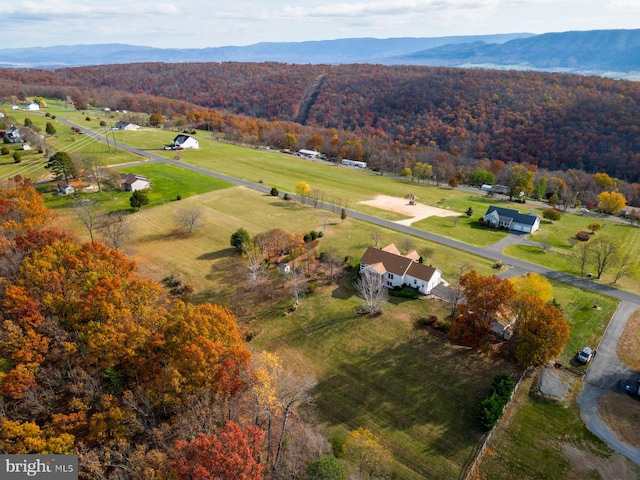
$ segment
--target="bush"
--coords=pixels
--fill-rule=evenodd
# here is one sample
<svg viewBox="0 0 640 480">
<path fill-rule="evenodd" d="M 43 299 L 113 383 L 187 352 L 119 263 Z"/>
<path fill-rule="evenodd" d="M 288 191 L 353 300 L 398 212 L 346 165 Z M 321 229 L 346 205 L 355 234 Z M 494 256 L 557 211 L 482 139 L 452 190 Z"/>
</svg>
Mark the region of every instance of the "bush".
<svg viewBox="0 0 640 480">
<path fill-rule="evenodd" d="M 99 124 L 102 127 L 106 127 L 107 124 L 106 123 L 104 120 L 101 120 Z"/>
<path fill-rule="evenodd" d="M 14 152 L 13 154 L 13 158 L 15 163 L 20 163 L 21 161 L 21 156 L 19 152 Z"/>
<path fill-rule="evenodd" d="M 590 238 L 590 237 L 589 233 L 580 231 L 582 232 L 580 232 L 576 233 L 575 238 L 580 241 L 585 242 L 589 240 Z"/>
<path fill-rule="evenodd" d="M 489 395 L 483 399 L 480 403 L 476 416 L 479 425 L 483 430 L 488 431 L 494 427 L 501 416 L 505 407 L 509 401 L 513 390 L 515 387 L 515 383 L 509 372 L 502 372 L 494 377 Z"/>
<path fill-rule="evenodd" d="M 0 153 L 3 155 L 8 155 L 10 152 L 9 148 L 8 148 L 5 146 L 4 146 L 0 148 Z"/>
<path fill-rule="evenodd" d="M 318 232 L 316 231 L 311 231 L 310 233 L 311 239 L 312 241 L 317 239 L 318 237 Z"/>
<path fill-rule="evenodd" d="M 85 119 L 87 121 L 91 121 L 91 119 L 88 115 Z"/>
<path fill-rule="evenodd" d="M 46 112 L 45 115 L 45 117 L 51 117 L 51 114 L 48 112 Z"/>
<path fill-rule="evenodd" d="M 180 201 L 182 198 L 180 194 L 179 193 L 176 197 L 176 201 Z"/>
<path fill-rule="evenodd" d="M 285 199 L 283 200 L 290 200 L 290 195 L 287 193 L 285 193 L 283 198 Z"/>
<path fill-rule="evenodd" d="M 306 243 L 308 243 L 313 240 L 312 239 L 310 234 L 305 234 L 303 237 L 303 241 Z"/>
<path fill-rule="evenodd" d="M 324 233 L 321 231 L 320 230 L 317 234 L 317 237 L 320 238 L 324 236 Z"/>
<path fill-rule="evenodd" d="M 389 295 L 395 297 L 403 298 L 416 299 L 421 297 L 421 295 L 417 289 L 407 285 L 397 286 L 390 290 L 389 291 Z"/>
<path fill-rule="evenodd" d="M 276 187 L 272 187 L 270 193 L 273 196 L 277 197 L 279 195 L 279 191 Z"/>
</svg>

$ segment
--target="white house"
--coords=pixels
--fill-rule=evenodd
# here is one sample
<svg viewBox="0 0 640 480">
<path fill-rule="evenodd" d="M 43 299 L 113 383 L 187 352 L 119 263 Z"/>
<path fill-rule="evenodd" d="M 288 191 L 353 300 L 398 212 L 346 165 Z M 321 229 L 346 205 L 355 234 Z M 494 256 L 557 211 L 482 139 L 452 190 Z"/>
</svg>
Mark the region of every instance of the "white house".
<svg viewBox="0 0 640 480">
<path fill-rule="evenodd" d="M 25 143 L 24 145 L 23 143 L 22 149 L 25 151 L 32 150 L 32 148 L 29 144 Z"/>
<path fill-rule="evenodd" d="M 490 206 L 482 219 L 485 222 L 497 228 L 503 228 L 519 232 L 532 233 L 538 230 L 540 226 L 540 219 L 537 215 L 527 214 L 522 214 L 516 210 L 492 206 Z"/>
<path fill-rule="evenodd" d="M 441 270 L 419 263 L 420 256 L 414 251 L 402 256 L 394 244 L 381 249 L 373 247 L 367 249 L 360 262 L 360 271 L 367 270 L 373 271 L 384 278 L 385 284 L 388 288 L 392 288 L 407 285 L 415 288 L 423 294 L 429 294 L 441 281 Z"/>
<path fill-rule="evenodd" d="M 123 121 L 118 121 L 115 125 L 115 129 L 118 130 L 136 130 L 140 127 L 137 125 L 129 122 Z"/>
<path fill-rule="evenodd" d="M 12 143 L 19 143 L 22 141 L 20 132 L 18 128 L 14 126 L 11 126 L 6 132 L 6 136 L 9 138 Z"/>
<path fill-rule="evenodd" d="M 75 188 L 67 183 L 58 183 L 57 186 L 57 194 L 62 196 L 63 195 L 71 195 L 75 192 Z"/>
<path fill-rule="evenodd" d="M 174 147 L 180 147 L 185 149 L 189 148 L 198 149 L 199 147 L 199 142 L 194 138 L 188 135 L 180 134 L 173 139 Z"/>
<path fill-rule="evenodd" d="M 136 174 L 132 174 L 122 173 L 121 177 L 123 181 L 123 186 L 126 191 L 132 191 L 142 190 L 150 188 L 150 183 L 148 179 L 144 176 Z"/>
<path fill-rule="evenodd" d="M 33 111 L 37 111 L 40 110 L 40 106 L 38 103 L 32 102 L 33 103 L 29 103 L 25 106 L 25 110 Z"/>
</svg>

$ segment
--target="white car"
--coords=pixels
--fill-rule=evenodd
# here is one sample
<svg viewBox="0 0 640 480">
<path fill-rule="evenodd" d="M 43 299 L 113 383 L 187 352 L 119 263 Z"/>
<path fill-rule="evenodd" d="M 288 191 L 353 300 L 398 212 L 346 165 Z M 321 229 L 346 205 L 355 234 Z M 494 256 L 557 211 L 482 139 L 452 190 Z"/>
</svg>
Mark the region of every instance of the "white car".
<svg viewBox="0 0 640 480">
<path fill-rule="evenodd" d="M 580 363 L 587 364 L 593 357 L 595 352 L 589 347 L 585 347 L 578 353 L 577 358 L 577 359 Z"/>
</svg>

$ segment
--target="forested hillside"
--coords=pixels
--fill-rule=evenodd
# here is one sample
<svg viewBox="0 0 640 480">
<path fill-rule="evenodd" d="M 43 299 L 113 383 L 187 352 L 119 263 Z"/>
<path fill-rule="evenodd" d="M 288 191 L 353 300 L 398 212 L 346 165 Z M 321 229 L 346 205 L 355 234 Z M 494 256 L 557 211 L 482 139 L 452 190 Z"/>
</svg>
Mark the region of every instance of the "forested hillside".
<svg viewBox="0 0 640 480">
<path fill-rule="evenodd" d="M 107 106 L 110 96 L 107 92 L 119 91 L 120 108 L 150 112 L 158 110 L 166 116 L 186 115 L 188 107 L 176 108 L 175 99 L 199 106 L 276 121 L 292 121 L 297 119 L 299 106 L 313 88 L 319 87 L 312 105 L 305 101 L 306 126 L 351 132 L 361 144 L 369 142 L 377 149 L 437 148 L 456 156 L 524 163 L 554 170 L 581 169 L 590 173 L 601 172 L 635 183 L 640 177 L 640 83 L 570 75 L 401 66 L 347 65 L 340 66 L 230 63 L 212 64 L 159 64 L 155 63 L 86 67 L 46 71 L 9 69 L 0 71 L 0 94 L 7 96 L 22 88 L 28 94 L 39 94 L 71 92 L 81 105 L 87 102 Z M 173 99 L 145 104 L 144 94 Z M 327 75 L 323 82 L 317 82 L 321 75 Z M 360 156 L 372 155 L 365 149 Z"/>
</svg>

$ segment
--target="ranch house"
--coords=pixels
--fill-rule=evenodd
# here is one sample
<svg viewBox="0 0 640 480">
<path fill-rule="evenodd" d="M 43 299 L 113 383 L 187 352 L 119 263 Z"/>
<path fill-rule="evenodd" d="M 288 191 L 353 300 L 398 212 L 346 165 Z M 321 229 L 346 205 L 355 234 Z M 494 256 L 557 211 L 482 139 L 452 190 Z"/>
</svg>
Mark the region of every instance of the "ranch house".
<svg viewBox="0 0 640 480">
<path fill-rule="evenodd" d="M 504 228 L 513 231 L 519 232 L 532 233 L 538 230 L 540 225 L 540 219 L 537 215 L 527 214 L 523 214 L 516 210 L 493 206 L 490 206 L 482 219 L 485 222 L 497 228 Z"/>
<path fill-rule="evenodd" d="M 150 183 L 148 179 L 144 176 L 136 174 L 130 174 L 122 173 L 121 176 L 123 183 L 123 187 L 125 191 L 129 191 L 133 192 L 138 190 L 142 190 L 150 188 Z"/>
<path fill-rule="evenodd" d="M 389 289 L 406 285 L 416 288 L 421 294 L 429 294 L 441 281 L 441 270 L 419 263 L 420 256 L 415 250 L 403 256 L 393 243 L 381 249 L 373 247 L 367 249 L 360 262 L 360 271 L 367 270 L 373 271 L 384 278 L 385 284 Z"/>
</svg>

